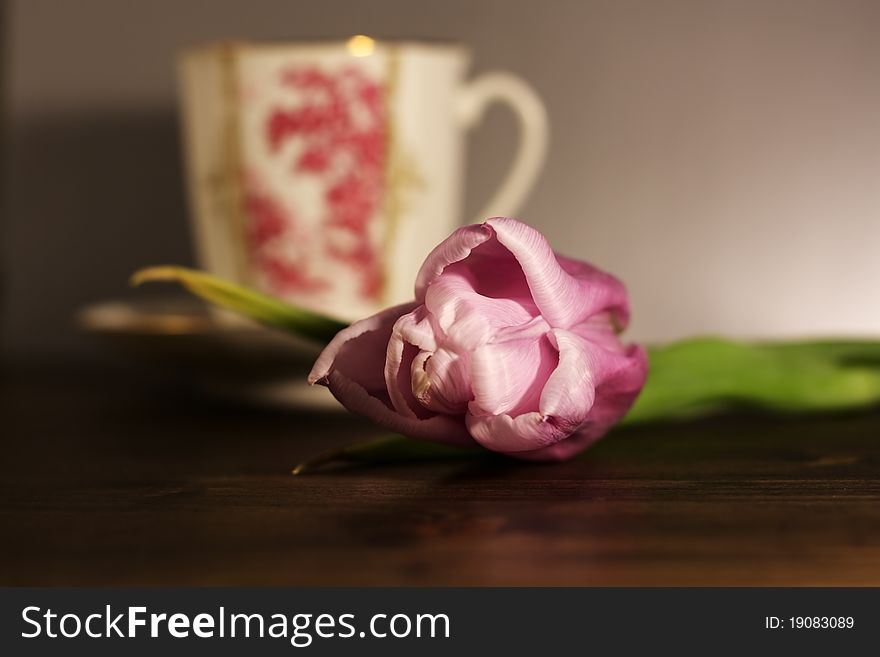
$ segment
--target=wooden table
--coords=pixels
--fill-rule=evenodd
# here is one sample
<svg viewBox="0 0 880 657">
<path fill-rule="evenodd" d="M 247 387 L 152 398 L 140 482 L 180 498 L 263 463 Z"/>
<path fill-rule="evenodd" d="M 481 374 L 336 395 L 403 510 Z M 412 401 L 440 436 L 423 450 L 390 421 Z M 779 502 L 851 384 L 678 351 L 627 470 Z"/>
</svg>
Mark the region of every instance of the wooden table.
<svg viewBox="0 0 880 657">
<path fill-rule="evenodd" d="M 369 425 L 341 414 L 310 415 L 252 410 L 160 394 L 120 374 L 90 374 L 69 369 L 9 373 L 2 387 L 2 493 L 0 497 L 0 584 L 20 585 L 880 585 L 880 414 L 789 420 L 730 418 L 697 424 L 635 430 L 614 435 L 574 462 L 557 465 L 526 465 L 498 458 L 364 467 L 344 466 L 302 477 L 290 476 L 291 465 L 316 452 L 377 434 Z"/>
</svg>

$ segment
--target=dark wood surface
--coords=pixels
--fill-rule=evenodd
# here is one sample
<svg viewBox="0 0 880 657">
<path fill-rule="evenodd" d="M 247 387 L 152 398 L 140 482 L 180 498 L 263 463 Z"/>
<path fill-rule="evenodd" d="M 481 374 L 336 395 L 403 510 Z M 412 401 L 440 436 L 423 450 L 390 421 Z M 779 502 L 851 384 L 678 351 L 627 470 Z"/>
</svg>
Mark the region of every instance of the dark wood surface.
<svg viewBox="0 0 880 657">
<path fill-rule="evenodd" d="M 26 585 L 880 585 L 880 414 L 789 420 L 736 418 L 618 433 L 578 460 L 558 465 L 528 465 L 497 458 L 374 467 L 344 466 L 302 477 L 290 476 L 291 465 L 316 452 L 376 434 L 372 427 L 342 414 L 309 415 L 251 410 L 168 395 L 133 383 L 124 374 L 96 376 L 69 371 L 46 370 L 6 375 L 2 391 L 2 492 L 0 496 L 0 584 Z"/>
</svg>

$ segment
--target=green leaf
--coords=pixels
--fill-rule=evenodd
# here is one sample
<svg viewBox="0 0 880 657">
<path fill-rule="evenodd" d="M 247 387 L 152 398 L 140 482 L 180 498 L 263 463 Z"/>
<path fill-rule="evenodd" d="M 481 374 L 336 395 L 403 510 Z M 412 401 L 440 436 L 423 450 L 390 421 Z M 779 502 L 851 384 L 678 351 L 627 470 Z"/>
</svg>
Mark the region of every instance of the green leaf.
<svg viewBox="0 0 880 657">
<path fill-rule="evenodd" d="M 130 280 L 133 285 L 157 281 L 178 283 L 194 294 L 211 303 L 238 313 L 264 324 L 325 344 L 336 334 L 348 325 L 342 322 L 286 303 L 275 298 L 197 270 L 174 266 L 160 266 L 143 269 L 135 273 Z"/>
<path fill-rule="evenodd" d="M 719 338 L 696 338 L 649 349 L 649 374 L 644 390 L 622 423 L 629 424 L 684 419 L 740 410 L 759 409 L 781 413 L 833 411 L 859 408 L 880 403 L 880 343 L 873 341 L 842 341 L 745 343 Z"/>
</svg>

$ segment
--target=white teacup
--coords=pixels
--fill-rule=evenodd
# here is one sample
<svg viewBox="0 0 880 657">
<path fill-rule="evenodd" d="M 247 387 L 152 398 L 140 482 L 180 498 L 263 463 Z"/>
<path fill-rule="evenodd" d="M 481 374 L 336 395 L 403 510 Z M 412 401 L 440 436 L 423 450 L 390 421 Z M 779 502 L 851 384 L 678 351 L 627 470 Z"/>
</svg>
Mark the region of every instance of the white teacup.
<svg viewBox="0 0 880 657">
<path fill-rule="evenodd" d="M 429 250 L 461 224 L 465 132 L 479 121 L 490 102 L 508 103 L 518 118 L 521 136 L 515 161 L 497 193 L 478 216 L 513 215 L 528 193 L 542 166 L 547 144 L 547 122 L 542 102 L 522 80 L 508 73 L 488 73 L 466 83 L 470 52 L 462 45 L 375 41 L 359 35 L 346 42 L 299 44 L 222 44 L 190 50 L 181 57 L 184 130 L 193 221 L 200 265 L 211 272 L 253 286 L 265 292 L 344 319 L 354 319 L 410 298 L 417 269 Z"/>
</svg>

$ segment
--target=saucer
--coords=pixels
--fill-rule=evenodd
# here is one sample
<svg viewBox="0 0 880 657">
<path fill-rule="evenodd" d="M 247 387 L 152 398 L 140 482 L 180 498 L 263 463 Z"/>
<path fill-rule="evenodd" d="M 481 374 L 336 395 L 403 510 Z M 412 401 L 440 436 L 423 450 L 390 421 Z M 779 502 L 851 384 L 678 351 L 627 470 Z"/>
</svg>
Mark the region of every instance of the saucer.
<svg viewBox="0 0 880 657">
<path fill-rule="evenodd" d="M 321 345 L 259 325 L 250 321 L 210 307 L 193 298 L 175 296 L 106 301 L 87 306 L 77 313 L 76 322 L 80 330 L 95 337 L 130 359 L 159 374 L 190 382 L 208 394 L 246 403 L 310 410 L 345 410 L 324 387 L 308 385 L 306 378 L 321 349 Z"/>
</svg>

